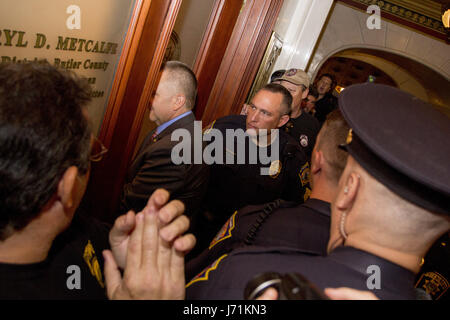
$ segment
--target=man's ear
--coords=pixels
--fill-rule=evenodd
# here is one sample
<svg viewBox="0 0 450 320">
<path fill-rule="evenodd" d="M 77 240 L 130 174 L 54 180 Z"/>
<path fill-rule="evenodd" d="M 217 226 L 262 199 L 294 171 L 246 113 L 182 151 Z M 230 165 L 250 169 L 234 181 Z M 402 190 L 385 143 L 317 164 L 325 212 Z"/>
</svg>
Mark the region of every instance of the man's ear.
<svg viewBox="0 0 450 320">
<path fill-rule="evenodd" d="M 57 193 L 58 197 L 64 208 L 71 208 L 73 205 L 73 196 L 72 196 L 76 181 L 78 174 L 78 168 L 75 166 L 70 166 L 64 173 L 62 177 L 59 182 L 58 187 Z"/>
<path fill-rule="evenodd" d="M 174 99 L 174 110 L 177 111 L 181 108 L 185 107 L 186 103 L 186 98 L 185 96 L 181 94 L 176 94 L 178 95 L 175 95 L 173 99 Z"/>
<path fill-rule="evenodd" d="M 280 119 L 277 127 L 279 128 L 283 126 L 290 120 L 290 116 L 288 115 L 283 115 Z"/>
<path fill-rule="evenodd" d="M 360 185 L 360 178 L 359 174 L 353 172 L 345 178 L 345 182 L 342 187 L 338 192 L 335 202 L 336 207 L 341 210 L 348 212 L 351 207 L 352 207 L 357 195 Z"/>
<path fill-rule="evenodd" d="M 309 88 L 307 88 L 303 91 L 302 96 L 302 100 L 306 99 L 309 93 Z"/>
<path fill-rule="evenodd" d="M 323 168 L 324 162 L 323 152 L 319 150 L 315 150 L 314 152 L 313 150 L 311 161 L 311 174 L 315 174 L 317 173 Z"/>
</svg>

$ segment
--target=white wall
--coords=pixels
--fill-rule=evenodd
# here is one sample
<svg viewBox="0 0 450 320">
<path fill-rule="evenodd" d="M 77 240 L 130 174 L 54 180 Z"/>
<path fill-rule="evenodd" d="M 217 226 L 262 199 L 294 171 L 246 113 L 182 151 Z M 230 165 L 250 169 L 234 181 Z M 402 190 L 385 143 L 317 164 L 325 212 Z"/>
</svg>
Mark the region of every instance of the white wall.
<svg viewBox="0 0 450 320">
<path fill-rule="evenodd" d="M 273 30 L 283 39 L 283 50 L 278 58 L 273 70 L 296 68 L 305 69 L 308 63 L 328 14 L 334 0 L 285 0 L 276 24 Z"/>
</svg>

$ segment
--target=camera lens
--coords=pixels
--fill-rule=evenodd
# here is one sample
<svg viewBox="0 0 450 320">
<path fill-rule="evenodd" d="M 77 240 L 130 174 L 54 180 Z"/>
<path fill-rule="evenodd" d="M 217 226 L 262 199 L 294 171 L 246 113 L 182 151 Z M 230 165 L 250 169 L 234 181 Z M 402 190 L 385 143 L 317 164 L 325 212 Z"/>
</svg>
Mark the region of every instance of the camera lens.
<svg viewBox="0 0 450 320">
<path fill-rule="evenodd" d="M 278 273 L 272 272 L 263 273 L 256 276 L 250 281 L 249 281 L 244 291 L 244 300 L 251 300 L 255 299 L 263 293 L 267 288 L 272 287 L 278 289 L 281 281 L 281 275 Z"/>
</svg>

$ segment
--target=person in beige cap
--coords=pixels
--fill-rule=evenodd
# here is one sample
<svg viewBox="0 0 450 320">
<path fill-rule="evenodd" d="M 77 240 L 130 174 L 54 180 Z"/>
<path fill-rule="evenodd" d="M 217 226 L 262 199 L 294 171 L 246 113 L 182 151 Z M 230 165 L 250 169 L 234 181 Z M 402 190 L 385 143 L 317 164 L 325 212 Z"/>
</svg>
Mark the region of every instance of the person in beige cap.
<svg viewBox="0 0 450 320">
<path fill-rule="evenodd" d="M 307 113 L 301 110 L 302 100 L 308 96 L 310 81 L 309 76 L 302 69 L 289 69 L 280 77 L 275 79 L 272 83 L 278 83 L 285 87 L 291 94 L 293 98 L 293 102 L 291 108 L 290 121 L 282 128 L 298 142 L 308 159 L 311 157 L 313 147 L 318 133 L 320 129 L 320 124 L 314 117 Z"/>
</svg>

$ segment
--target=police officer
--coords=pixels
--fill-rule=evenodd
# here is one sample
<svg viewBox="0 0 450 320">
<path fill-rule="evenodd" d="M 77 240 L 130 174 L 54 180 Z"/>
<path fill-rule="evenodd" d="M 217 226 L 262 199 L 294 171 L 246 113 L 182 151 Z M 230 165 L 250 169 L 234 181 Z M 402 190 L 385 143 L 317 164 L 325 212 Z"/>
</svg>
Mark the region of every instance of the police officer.
<svg viewBox="0 0 450 320">
<path fill-rule="evenodd" d="M 187 299 L 242 299 L 246 283 L 259 273 L 273 271 L 282 273 L 298 272 L 322 289 L 329 287 L 348 287 L 360 290 L 371 290 L 380 299 L 416 299 L 414 287 L 416 274 L 420 271 L 422 259 L 435 241 L 450 230 L 450 214 L 448 205 L 450 198 L 450 164 L 444 160 L 450 157 L 450 146 L 446 141 L 450 133 L 450 119 L 417 98 L 392 87 L 368 83 L 349 87 L 339 96 L 339 106 L 351 129 L 344 147 L 349 153 L 347 164 L 339 182 L 339 191 L 332 204 L 330 235 L 326 257 L 312 257 L 297 249 L 276 247 L 244 247 L 218 259 L 207 275 L 193 283 L 187 289 Z"/>
<path fill-rule="evenodd" d="M 290 120 L 284 125 L 283 129 L 296 140 L 309 159 L 311 156 L 317 135 L 320 129 L 320 125 L 316 118 L 303 110 L 302 107 L 302 101 L 308 97 L 310 82 L 309 76 L 302 69 L 291 69 L 286 71 L 283 75 L 275 79 L 273 83 L 278 83 L 285 87 L 291 93 L 293 100 L 291 109 Z"/>
<path fill-rule="evenodd" d="M 329 116 L 318 137 L 313 153 L 311 165 L 311 179 L 312 191 L 309 199 L 303 204 L 278 200 L 264 205 L 248 206 L 234 213 L 228 220 L 209 245 L 207 249 L 203 251 L 201 255 L 186 264 L 186 277 L 188 281 L 201 272 L 213 262 L 221 256 L 240 246 L 250 245 L 273 246 L 277 245 L 305 249 L 315 254 L 322 255 L 326 254 L 326 246 L 329 238 L 330 218 L 330 203 L 337 191 L 338 181 L 346 163 L 347 153 L 336 146 L 344 143 L 349 129 L 339 110 L 335 110 Z"/>
<path fill-rule="evenodd" d="M 274 130 L 284 125 L 289 119 L 290 107 L 293 99 L 290 94 L 283 86 L 276 84 L 269 84 L 257 92 L 249 105 L 247 116 L 239 115 L 232 115 L 217 120 L 205 132 L 205 140 L 211 141 L 209 147 L 218 141 L 216 137 L 220 136 L 223 142 L 220 150 L 216 150 L 215 157 L 220 151 L 224 157 L 211 166 L 210 182 L 205 201 L 207 208 L 205 215 L 193 221 L 193 229 L 198 241 L 197 250 L 205 248 L 217 232 L 231 215 L 237 210 L 247 205 L 263 204 L 279 198 L 302 203 L 307 195 L 309 167 L 306 157 L 297 144 L 290 136 L 280 130 Z M 230 135 L 230 131 L 237 136 Z M 267 156 L 264 160 L 261 155 Z"/>
</svg>

